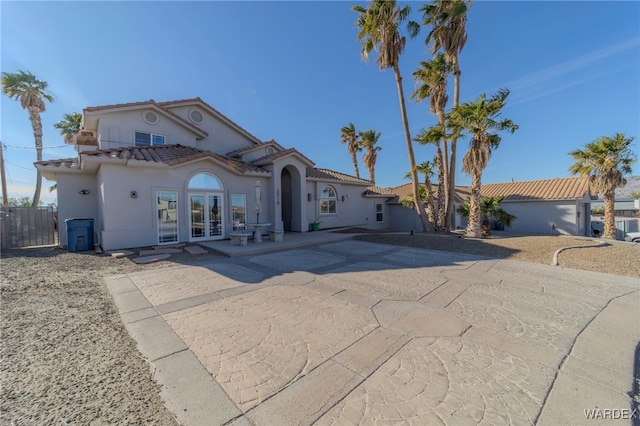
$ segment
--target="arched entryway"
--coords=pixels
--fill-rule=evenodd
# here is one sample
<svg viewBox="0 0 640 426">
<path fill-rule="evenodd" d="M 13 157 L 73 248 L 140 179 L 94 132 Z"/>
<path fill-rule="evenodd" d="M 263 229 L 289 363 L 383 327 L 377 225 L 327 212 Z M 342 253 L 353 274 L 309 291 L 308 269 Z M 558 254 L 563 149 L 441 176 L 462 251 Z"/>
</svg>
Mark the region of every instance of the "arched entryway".
<svg viewBox="0 0 640 426">
<path fill-rule="evenodd" d="M 291 174 L 286 168 L 282 170 L 281 179 L 281 189 L 282 199 L 281 208 L 283 225 L 284 231 L 292 231 L 291 225 L 293 216 L 292 206 L 291 181 Z"/>
<path fill-rule="evenodd" d="M 297 168 L 292 166 L 287 166 L 282 169 L 280 178 L 281 194 L 281 215 L 284 231 L 293 231 L 302 232 L 301 215 L 301 181 L 300 174 Z"/>
<path fill-rule="evenodd" d="M 212 175 L 207 173 L 198 173 L 189 180 L 188 189 L 189 222 L 190 228 L 189 240 L 194 241 L 220 239 L 224 238 L 224 208 L 223 204 L 224 196 L 223 187 L 219 179 Z"/>
</svg>

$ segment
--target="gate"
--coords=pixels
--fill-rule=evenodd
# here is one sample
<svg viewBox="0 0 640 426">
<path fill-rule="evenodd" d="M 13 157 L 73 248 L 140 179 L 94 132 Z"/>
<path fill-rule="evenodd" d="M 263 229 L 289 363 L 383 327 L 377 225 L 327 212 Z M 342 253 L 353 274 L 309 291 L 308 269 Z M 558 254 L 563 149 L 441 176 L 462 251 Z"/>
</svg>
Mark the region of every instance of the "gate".
<svg viewBox="0 0 640 426">
<path fill-rule="evenodd" d="M 55 245 L 59 243 L 57 217 L 57 210 L 53 207 L 12 207 L 2 206 L 0 209 L 0 247 L 3 249 L 33 246 L 50 245 Z"/>
</svg>

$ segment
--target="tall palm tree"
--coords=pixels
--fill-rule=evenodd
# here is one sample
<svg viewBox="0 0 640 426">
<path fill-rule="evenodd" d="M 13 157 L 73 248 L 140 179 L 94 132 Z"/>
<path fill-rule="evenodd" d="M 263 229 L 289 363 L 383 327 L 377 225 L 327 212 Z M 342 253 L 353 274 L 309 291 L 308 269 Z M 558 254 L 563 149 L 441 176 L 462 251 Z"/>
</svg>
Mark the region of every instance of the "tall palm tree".
<svg viewBox="0 0 640 426">
<path fill-rule="evenodd" d="M 41 113 L 47 110 L 45 101 L 53 102 L 54 96 L 47 91 L 48 83 L 37 79 L 32 73 L 20 70 L 15 73 L 2 72 L 1 79 L 2 93 L 15 100 L 19 100 L 23 109 L 27 110 L 33 130 L 35 142 L 37 161 L 42 161 L 42 138 L 43 132 L 42 128 Z M 37 169 L 36 186 L 32 203 L 33 206 L 38 206 L 40 198 L 42 179 L 41 172 Z"/>
<path fill-rule="evenodd" d="M 433 168 L 438 167 L 438 173 L 437 212 L 435 224 L 439 230 L 445 229 L 445 197 L 446 193 L 445 188 L 445 173 L 441 173 L 441 165 L 445 164 L 443 159 L 443 155 L 440 142 L 446 139 L 445 129 L 444 125 L 439 124 L 427 129 L 423 129 L 413 140 L 423 145 L 428 144 L 433 144 L 436 148 L 436 156 L 435 156 Z"/>
<path fill-rule="evenodd" d="M 373 130 L 367 130 L 359 133 L 361 141 L 362 148 L 366 150 L 363 156 L 363 161 L 369 172 L 369 179 L 375 186 L 375 166 L 377 159 L 377 152 L 381 150 L 382 148 L 376 145 L 381 133 Z"/>
<path fill-rule="evenodd" d="M 372 0 L 365 9 L 357 4 L 351 9 L 360 13 L 355 24 L 359 29 L 357 40 L 362 42 L 362 57 L 366 62 L 372 50 L 377 50 L 378 56 L 376 62 L 381 70 L 393 68 L 398 94 L 400 109 L 412 180 L 412 190 L 415 200 L 419 199 L 419 184 L 407 114 L 401 74 L 399 66 L 399 59 L 405 47 L 406 37 L 401 34 L 400 25 L 407 21 L 407 31 L 411 37 L 415 37 L 419 31 L 419 26 L 416 22 L 408 20 L 411 10 L 409 6 L 399 6 L 395 0 Z M 427 218 L 423 203 L 416 203 L 416 209 L 421 221 L 423 232 L 432 230 Z"/>
<path fill-rule="evenodd" d="M 501 89 L 488 100 L 485 94 L 480 95 L 476 100 L 462 104 L 451 111 L 450 118 L 452 123 L 465 131 L 471 136 L 470 147 L 463 159 L 462 171 L 472 176 L 470 207 L 467 235 L 477 238 L 481 236 L 480 223 L 480 196 L 482 171 L 486 168 L 492 151 L 498 147 L 502 138 L 496 132 L 503 131 L 515 132 L 518 127 L 510 119 L 500 119 L 501 109 L 505 106 L 509 91 L 505 89 Z"/>
<path fill-rule="evenodd" d="M 77 134 L 80 132 L 81 127 L 82 115 L 75 112 L 70 114 L 64 114 L 63 119 L 55 123 L 53 127 L 59 130 L 60 134 L 64 137 L 64 142 L 67 144 L 74 144 L 76 139 Z"/>
<path fill-rule="evenodd" d="M 430 25 L 432 29 L 429 33 L 426 40 L 427 45 L 431 44 L 433 53 L 443 50 L 446 61 L 450 63 L 453 69 L 454 79 L 454 90 L 453 107 L 459 107 L 460 75 L 459 56 L 467 40 L 466 27 L 468 10 L 472 4 L 472 0 L 432 0 L 432 3 L 423 6 L 420 10 L 423 14 L 423 25 Z M 453 227 L 455 187 L 456 159 L 457 149 L 457 139 L 455 135 L 451 140 L 451 146 L 449 163 L 446 223 L 447 230 Z"/>
<path fill-rule="evenodd" d="M 632 173 L 632 166 L 636 161 L 636 156 L 630 147 L 634 137 L 627 138 L 623 133 L 617 133 L 612 136 L 603 136 L 586 145 L 583 150 L 576 150 L 569 153 L 576 162 L 568 169 L 571 173 L 589 177 L 589 184 L 590 192 L 597 194 L 604 194 L 604 201 L 605 209 L 603 238 L 616 239 L 614 207 L 615 197 L 615 189 L 622 187 L 627 183 L 624 175 Z"/>
<path fill-rule="evenodd" d="M 451 65 L 445 60 L 444 55 L 439 53 L 431 61 L 421 61 L 419 69 L 413 73 L 414 79 L 419 85 L 411 97 L 418 102 L 428 98 L 430 105 L 430 111 L 437 116 L 439 125 L 443 130 L 437 134 L 432 134 L 431 140 L 422 142 L 419 134 L 417 142 L 422 143 L 433 143 L 436 147 L 438 174 L 438 221 L 437 225 L 439 229 L 445 229 L 445 207 L 446 201 L 445 196 L 448 192 L 448 170 L 447 163 L 448 153 L 444 129 L 445 123 L 445 111 L 448 100 L 447 87 L 447 78 L 451 71 Z M 437 140 L 432 139 L 437 136 Z"/>
<path fill-rule="evenodd" d="M 357 177 L 360 178 L 360 175 L 357 158 L 357 154 L 363 149 L 358 138 L 355 127 L 353 123 L 349 123 L 349 125 L 341 128 L 341 144 L 347 144 L 347 148 L 352 160 L 355 172 Z"/>
</svg>

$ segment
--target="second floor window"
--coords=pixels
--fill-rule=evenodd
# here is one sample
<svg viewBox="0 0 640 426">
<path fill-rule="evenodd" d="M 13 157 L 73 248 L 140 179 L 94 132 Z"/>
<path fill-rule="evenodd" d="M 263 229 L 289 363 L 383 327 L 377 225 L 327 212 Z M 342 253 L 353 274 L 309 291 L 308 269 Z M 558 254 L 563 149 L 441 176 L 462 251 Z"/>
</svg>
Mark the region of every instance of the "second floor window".
<svg viewBox="0 0 640 426">
<path fill-rule="evenodd" d="M 135 132 L 135 146 L 165 145 L 165 136 L 150 133 L 140 132 Z"/>
</svg>

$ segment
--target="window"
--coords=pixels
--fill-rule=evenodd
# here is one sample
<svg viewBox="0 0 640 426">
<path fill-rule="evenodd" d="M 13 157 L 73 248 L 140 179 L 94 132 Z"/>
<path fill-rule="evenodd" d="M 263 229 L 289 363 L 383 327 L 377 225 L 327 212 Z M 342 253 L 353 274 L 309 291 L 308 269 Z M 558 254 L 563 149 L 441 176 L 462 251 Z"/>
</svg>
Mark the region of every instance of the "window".
<svg viewBox="0 0 640 426">
<path fill-rule="evenodd" d="M 156 191 L 157 205 L 157 211 L 158 221 L 157 225 L 158 241 L 159 244 L 173 243 L 178 241 L 178 229 L 177 206 L 178 193 L 173 191 Z"/>
<path fill-rule="evenodd" d="M 233 231 L 235 231 L 246 228 L 246 194 L 231 194 L 231 201 L 232 221 Z"/>
<path fill-rule="evenodd" d="M 161 135 L 154 134 L 142 132 L 135 132 L 135 146 L 165 145 L 165 137 Z"/>
<path fill-rule="evenodd" d="M 376 222 L 379 223 L 384 221 L 383 209 L 383 205 L 381 203 L 377 203 L 375 204 Z"/>
<path fill-rule="evenodd" d="M 215 176 L 205 173 L 199 173 L 191 178 L 189 182 L 188 187 L 190 189 L 215 190 L 222 190 L 223 187 L 219 180 Z"/>
<path fill-rule="evenodd" d="M 320 194 L 320 214 L 336 214 L 336 193 L 333 187 L 329 186 L 324 186 Z"/>
</svg>

